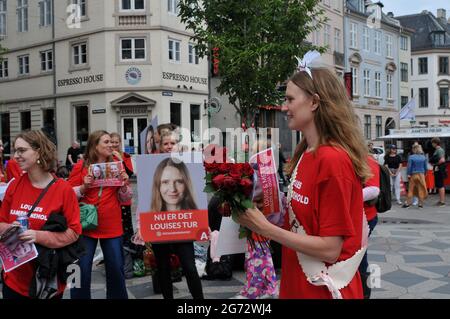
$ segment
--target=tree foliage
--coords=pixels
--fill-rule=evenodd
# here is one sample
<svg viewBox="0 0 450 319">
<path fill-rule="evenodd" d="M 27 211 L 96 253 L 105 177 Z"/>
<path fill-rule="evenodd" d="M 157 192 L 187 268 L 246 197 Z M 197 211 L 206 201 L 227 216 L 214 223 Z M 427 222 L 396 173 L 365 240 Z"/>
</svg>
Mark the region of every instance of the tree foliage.
<svg viewBox="0 0 450 319">
<path fill-rule="evenodd" d="M 187 30 L 193 31 L 197 51 L 201 57 L 210 56 L 212 48 L 219 48 L 219 74 L 221 81 L 220 85 L 217 89 L 220 95 L 228 95 L 229 101 L 236 109 L 247 124 L 251 122 L 255 114 L 255 109 L 261 105 L 276 104 L 280 102 L 280 93 L 277 89 L 277 85 L 284 82 L 292 73 L 296 66 L 295 56 L 301 57 L 304 53 L 313 48 L 312 44 L 305 41 L 307 36 L 326 21 L 323 10 L 316 6 L 320 0 L 181 0 L 179 4 L 181 21 L 185 23 Z M 325 48 L 313 47 L 321 51 Z"/>
</svg>

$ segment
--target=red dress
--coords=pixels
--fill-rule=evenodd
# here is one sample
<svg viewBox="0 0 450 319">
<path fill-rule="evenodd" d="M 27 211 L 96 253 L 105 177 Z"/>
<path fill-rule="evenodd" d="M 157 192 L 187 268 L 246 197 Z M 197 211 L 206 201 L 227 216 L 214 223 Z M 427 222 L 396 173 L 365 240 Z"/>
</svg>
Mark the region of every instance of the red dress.
<svg viewBox="0 0 450 319">
<path fill-rule="evenodd" d="M 355 254 L 362 246 L 363 201 L 362 194 L 362 184 L 356 175 L 349 157 L 345 151 L 339 148 L 328 146 L 321 146 L 314 152 L 305 153 L 298 167 L 291 195 L 291 206 L 296 218 L 302 225 L 308 235 L 325 237 L 332 236 L 341 236 L 344 240 L 341 253 L 337 261 L 346 260 Z M 325 286 L 315 286 L 309 283 L 300 265 L 295 251 L 283 246 L 282 259 L 282 267 L 280 291 L 280 298 L 291 299 L 297 298 L 328 299 L 332 298 L 331 294 Z M 363 299 L 362 285 L 359 273 L 357 271 L 350 283 L 340 291 L 344 299 Z M 286 220 L 285 229 L 290 230 L 289 219 Z"/>
</svg>

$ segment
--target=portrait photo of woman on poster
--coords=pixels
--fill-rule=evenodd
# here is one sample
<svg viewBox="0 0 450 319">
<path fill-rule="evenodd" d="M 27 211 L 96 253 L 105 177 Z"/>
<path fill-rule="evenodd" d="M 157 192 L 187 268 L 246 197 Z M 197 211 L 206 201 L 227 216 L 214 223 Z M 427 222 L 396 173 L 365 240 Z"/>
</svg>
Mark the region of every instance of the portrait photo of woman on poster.
<svg viewBox="0 0 450 319">
<path fill-rule="evenodd" d="M 162 160 L 156 169 L 153 180 L 151 207 L 151 211 L 175 211 L 183 209 L 197 209 L 194 190 L 188 169 L 183 162 L 176 162 L 170 158 Z"/>
</svg>

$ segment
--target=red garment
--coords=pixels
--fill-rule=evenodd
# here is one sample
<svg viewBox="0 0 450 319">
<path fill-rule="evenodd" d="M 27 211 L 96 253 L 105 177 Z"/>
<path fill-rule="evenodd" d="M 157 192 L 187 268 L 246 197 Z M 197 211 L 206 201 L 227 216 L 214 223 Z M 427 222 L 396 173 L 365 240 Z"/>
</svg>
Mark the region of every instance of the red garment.
<svg viewBox="0 0 450 319">
<path fill-rule="evenodd" d="M 49 189 L 37 206 L 29 219 L 29 229 L 40 230 L 44 225 L 48 216 L 52 213 L 62 213 L 65 217 L 67 221 L 67 226 L 77 234 L 81 234 L 80 214 L 77 199 L 75 193 L 69 183 L 59 178 Z M 28 213 L 29 209 L 35 202 L 43 190 L 33 186 L 30 181 L 26 173 L 18 179 L 14 180 L 8 188 L 0 210 L 0 222 L 10 224 L 17 220 L 17 214 L 22 215 Z M 4 273 L 4 279 L 7 286 L 23 296 L 29 296 L 29 288 L 34 275 L 36 266 L 33 260 L 7 273 Z M 67 284 L 60 282 L 58 284 L 58 292 L 62 294 Z M 29 208 L 23 208 L 23 205 L 29 205 Z"/>
<path fill-rule="evenodd" d="M 377 161 L 370 155 L 368 157 L 368 164 L 370 168 L 370 170 L 373 175 L 370 179 L 366 181 L 364 187 L 368 187 L 372 186 L 380 188 L 380 169 Z M 367 220 L 370 221 L 376 217 L 377 215 L 377 211 L 375 205 L 371 205 L 371 206 L 364 203 L 364 209 L 366 216 Z"/>
<path fill-rule="evenodd" d="M 80 199 L 80 202 L 97 205 L 98 217 L 98 227 L 93 230 L 83 230 L 83 235 L 84 235 L 94 238 L 113 238 L 122 236 L 123 232 L 122 223 L 121 210 L 118 199 L 117 192 L 119 187 L 107 186 L 109 187 L 103 187 L 102 193 L 99 201 L 98 196 L 100 188 L 96 187 L 86 189 L 84 197 Z M 73 187 L 82 185 L 85 176 L 88 175 L 88 169 L 82 165 L 84 165 L 84 161 L 79 160 L 74 166 L 68 181 Z"/>
<path fill-rule="evenodd" d="M 294 213 L 308 235 L 325 237 L 336 236 L 342 236 L 344 240 L 343 246 L 338 261 L 346 260 L 361 248 L 363 211 L 362 184 L 356 175 L 349 156 L 344 150 L 329 146 L 320 146 L 315 153 L 311 152 L 305 153 L 298 168 L 292 196 L 291 205 Z M 280 298 L 295 298 L 328 299 L 332 298 L 331 294 L 325 286 L 315 286 L 309 283 L 300 265 L 295 251 L 283 246 L 282 271 L 280 293 Z M 363 298 L 362 284 L 358 271 L 348 286 L 340 290 L 343 299 Z M 285 228 L 290 230 L 289 218 L 286 218 Z"/>
<path fill-rule="evenodd" d="M 14 159 L 11 159 L 7 162 L 6 167 L 6 171 L 7 181 L 9 181 L 13 178 L 17 179 L 24 174 L 22 170 L 18 164 Z"/>
</svg>

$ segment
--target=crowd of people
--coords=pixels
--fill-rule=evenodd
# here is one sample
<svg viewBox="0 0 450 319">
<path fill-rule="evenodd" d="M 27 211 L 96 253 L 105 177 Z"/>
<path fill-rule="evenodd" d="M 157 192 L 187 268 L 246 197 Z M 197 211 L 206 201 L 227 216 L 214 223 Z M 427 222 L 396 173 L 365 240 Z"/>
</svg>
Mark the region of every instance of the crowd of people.
<svg viewBox="0 0 450 319">
<path fill-rule="evenodd" d="M 434 205 L 441 207 L 445 207 L 445 184 L 444 182 L 447 177 L 446 160 L 446 153 L 439 138 L 435 137 L 428 141 L 423 143 L 423 145 L 416 140 L 412 145 L 409 153 L 405 159 L 398 153 L 398 149 L 396 145 L 388 145 L 386 154 L 381 162 L 387 168 L 390 175 L 391 189 L 395 201 L 405 209 L 415 206 L 422 210 L 425 201 L 429 194 L 437 193 L 440 199 Z M 369 151 L 374 157 L 376 156 L 373 150 L 373 143 L 368 143 Z M 405 185 L 403 191 L 406 198 L 403 202 L 401 199 L 402 189 L 402 184 Z M 403 170 L 407 174 L 402 174 Z"/>
<path fill-rule="evenodd" d="M 245 262 L 247 271 L 246 282 L 240 294 L 241 298 L 277 297 L 282 298 L 355 299 L 370 298 L 369 276 L 367 256 L 368 239 L 377 222 L 377 210 L 374 204 L 380 193 L 380 169 L 367 148 L 350 100 L 342 83 L 333 72 L 325 68 L 312 68 L 300 60 L 299 67 L 288 82 L 282 111 L 286 113 L 289 129 L 302 132 L 302 138 L 285 170 L 281 170 L 280 178 L 283 185 L 290 179 L 281 221 L 272 224 L 262 213 L 264 200 L 260 197 L 254 199 L 255 205 L 237 218 L 237 222 L 254 232 L 258 240 L 266 244 L 276 242 L 282 245 L 281 280 L 278 288 L 271 255 L 254 246 L 249 247 Z M 14 179 L 7 189 L 0 210 L 0 234 L 18 223 L 18 217 L 28 216 L 28 229 L 21 234 L 22 241 L 58 251 L 76 243 L 84 247 L 78 263 L 81 271 L 81 284 L 70 288 L 71 299 L 91 299 L 91 275 L 96 248 L 100 243 L 106 275 L 106 295 L 108 299 L 127 299 L 124 248 L 143 243 L 138 214 L 136 225 L 132 224 L 130 175 L 136 174 L 129 154 L 123 152 L 120 135 L 100 130 L 90 133 L 84 152 L 80 151 L 80 144 L 76 141 L 68 151 L 66 164 L 69 175 L 65 178 L 56 178 L 56 146 L 40 131 L 26 131 L 15 137 L 13 157 L 4 168 L 2 159 L 0 167 L 0 178 L 4 183 Z M 195 209 L 196 205 L 192 198 L 189 172 L 183 163 L 176 163 L 169 158 L 159 164 L 153 181 L 152 210 L 162 212 L 184 208 Z M 194 241 L 152 244 L 158 270 L 156 275 L 163 297 L 170 300 L 174 297 L 169 263 L 171 254 L 178 255 L 192 298 L 204 299 L 202 283 L 196 268 Z M 426 174 L 429 162 L 433 166 L 435 187 L 439 189 L 439 206 L 445 205 L 445 191 L 443 181 L 445 174 L 445 154 L 438 139 L 432 139 L 434 153 L 426 160 L 420 145 L 414 145 L 407 166 L 409 189 L 405 209 L 412 204 L 415 195 L 418 199 L 418 206 L 422 207 L 427 194 Z M 2 272 L 3 299 L 30 299 L 30 287 L 34 278 L 36 264 L 34 260 L 10 272 Z M 180 151 L 180 137 L 176 126 L 169 123 L 149 128 L 146 140 L 145 154 L 156 154 Z M 89 167 L 93 165 L 122 161 L 123 167 L 118 176 L 123 183 L 119 186 L 105 186 L 92 187 L 95 177 Z M 395 147 L 390 147 L 384 163 L 390 174 L 396 202 L 401 203 L 399 182 L 402 163 Z M 98 218 L 96 227 L 82 229 L 79 202 L 96 207 Z M 45 230 L 48 222 L 55 213 L 64 218 L 65 230 L 60 232 Z M 66 283 L 58 278 L 58 289 L 52 298 L 62 298 Z M 210 236 L 217 230 L 216 224 Z"/>
</svg>

